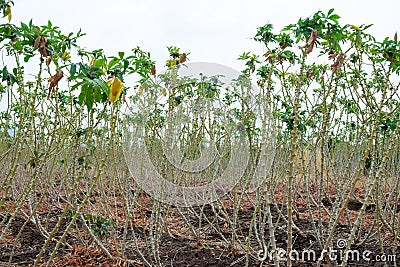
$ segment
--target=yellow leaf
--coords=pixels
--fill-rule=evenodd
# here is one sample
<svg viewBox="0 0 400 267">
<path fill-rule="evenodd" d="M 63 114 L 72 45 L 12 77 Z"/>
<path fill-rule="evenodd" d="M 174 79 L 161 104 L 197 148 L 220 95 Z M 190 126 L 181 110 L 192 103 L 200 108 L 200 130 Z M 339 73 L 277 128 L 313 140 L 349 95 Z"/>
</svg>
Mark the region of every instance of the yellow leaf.
<svg viewBox="0 0 400 267">
<path fill-rule="evenodd" d="M 6 10 L 6 14 L 9 22 L 10 22 L 12 18 L 11 7 L 10 5 L 7 5 Z"/>
<path fill-rule="evenodd" d="M 167 94 L 167 92 L 165 88 L 163 88 L 161 92 L 163 96 L 166 96 Z"/>
<path fill-rule="evenodd" d="M 167 60 L 167 65 L 168 67 L 172 67 L 176 65 L 177 65 L 177 61 L 175 60 Z"/>
<path fill-rule="evenodd" d="M 350 24 L 349 26 L 355 30 L 360 31 L 362 30 L 358 27 L 358 26 Z"/>
<path fill-rule="evenodd" d="M 62 59 L 64 62 L 69 60 L 70 58 L 70 53 L 66 51 L 64 53 L 63 51 L 62 58 Z"/>
<path fill-rule="evenodd" d="M 109 101 L 113 103 L 115 103 L 119 98 L 122 92 L 123 87 L 123 83 L 116 77 L 114 77 L 114 78 L 108 81 L 108 83 L 107 83 L 110 88 Z"/>
<path fill-rule="evenodd" d="M 146 87 L 145 84 L 141 84 L 143 85 L 140 85 L 139 90 L 139 94 L 143 94 L 145 90 Z"/>
</svg>

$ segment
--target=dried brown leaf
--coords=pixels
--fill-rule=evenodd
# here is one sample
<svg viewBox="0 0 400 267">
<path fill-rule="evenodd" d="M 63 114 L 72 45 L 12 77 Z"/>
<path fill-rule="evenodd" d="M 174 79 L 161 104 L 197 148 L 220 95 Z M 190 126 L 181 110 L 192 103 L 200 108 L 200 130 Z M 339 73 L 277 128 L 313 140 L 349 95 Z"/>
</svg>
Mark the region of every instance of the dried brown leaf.
<svg viewBox="0 0 400 267">
<path fill-rule="evenodd" d="M 150 70 L 151 70 L 151 73 L 154 77 L 156 74 L 156 69 L 155 65 L 153 65 Z"/>
<path fill-rule="evenodd" d="M 338 70 L 340 69 L 344 62 L 346 58 L 346 55 L 344 53 L 340 53 L 337 57 L 336 61 L 333 63 L 331 67 L 332 67 L 334 73 Z"/>
<path fill-rule="evenodd" d="M 328 59 L 330 60 L 335 59 L 337 55 L 337 53 L 332 53 L 334 52 L 330 53 L 329 52 Z"/>
<path fill-rule="evenodd" d="M 37 49 L 38 48 L 41 41 L 41 38 L 43 37 L 40 36 L 36 38 L 34 44 L 34 48 Z"/>
<path fill-rule="evenodd" d="M 312 71 L 308 71 L 306 72 L 306 76 L 309 80 L 310 79 L 314 76 L 314 72 Z"/>
<path fill-rule="evenodd" d="M 47 38 L 42 36 L 38 36 L 40 37 L 37 37 L 34 43 L 34 47 L 35 49 L 40 48 L 44 48 L 46 46 L 47 42 Z"/>
<path fill-rule="evenodd" d="M 47 57 L 52 54 L 44 47 L 40 47 L 39 50 L 39 51 L 43 58 L 44 57 Z"/>
<path fill-rule="evenodd" d="M 271 62 L 273 57 L 272 54 L 267 53 L 263 55 L 267 58 L 264 60 L 267 61 Z"/>
<path fill-rule="evenodd" d="M 179 61 L 180 64 L 185 62 L 187 59 L 187 55 L 188 54 L 185 53 L 181 54 Z"/>
<path fill-rule="evenodd" d="M 39 50 L 40 53 L 42 57 L 47 57 L 51 55 L 51 53 L 47 48 L 47 38 L 42 36 L 40 36 L 36 38 L 34 44 L 34 48 Z"/>
<path fill-rule="evenodd" d="M 63 78 L 63 72 L 60 70 L 58 70 L 55 75 L 51 76 L 49 80 L 50 84 L 48 94 L 48 99 L 49 97 L 51 92 L 53 92 L 55 87 L 57 86 L 59 81 Z"/>
<path fill-rule="evenodd" d="M 50 57 L 49 56 L 46 60 L 46 65 L 49 66 L 51 62 L 52 58 Z"/>
<path fill-rule="evenodd" d="M 307 55 L 313 51 L 313 48 L 315 44 L 316 40 L 318 36 L 318 32 L 315 30 L 313 30 L 310 35 L 309 39 L 304 47 L 308 49 L 306 50 L 305 54 Z"/>
</svg>

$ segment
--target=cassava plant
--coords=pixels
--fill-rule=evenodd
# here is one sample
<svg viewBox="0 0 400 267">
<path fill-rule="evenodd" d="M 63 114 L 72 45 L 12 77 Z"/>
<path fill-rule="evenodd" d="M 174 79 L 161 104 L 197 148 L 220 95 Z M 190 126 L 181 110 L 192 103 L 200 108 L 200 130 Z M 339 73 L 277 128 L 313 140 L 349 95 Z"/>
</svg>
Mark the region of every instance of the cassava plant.
<svg viewBox="0 0 400 267">
<path fill-rule="evenodd" d="M 150 54 L 139 47 L 109 57 L 103 49 L 87 50 L 78 43 L 85 34 L 81 31 L 66 33 L 50 22 L 40 26 L 31 21 L 17 25 L 12 23 L 13 1 L 0 0 L 3 22 L 0 26 L 0 48 L 2 55 L 0 70 L 0 97 L 5 104 L 0 113 L 0 247 L 7 259 L 2 256 L 1 265 L 12 266 L 28 230 L 38 235 L 39 242 L 31 246 L 34 255 L 27 264 L 35 266 L 52 266 L 67 250 L 72 251 L 82 244 L 87 248 L 96 246 L 106 258 L 115 265 L 165 266 L 177 260 L 179 251 L 188 248 L 205 252 L 222 262 L 225 258 L 234 266 L 296 266 L 296 260 L 288 257 L 298 251 L 312 249 L 319 252 L 336 247 L 338 238 L 344 240 L 343 253 L 374 244 L 374 253 L 387 253 L 387 247 L 395 256 L 400 237 L 399 195 L 400 183 L 399 101 L 400 43 L 397 37 L 376 40 L 367 30 L 373 25 L 341 24 L 335 10 L 319 11 L 276 32 L 271 23 L 257 28 L 254 40 L 262 45 L 265 52 L 261 56 L 248 51 L 239 56 L 245 67 L 227 89 L 222 86 L 223 77 L 217 75 L 179 76 L 178 72 L 186 67 L 191 54 L 173 46 L 167 47 L 168 57 L 161 72 Z M 127 125 L 136 125 L 145 124 L 145 137 L 134 141 L 144 143 L 154 166 L 166 181 L 189 187 L 205 184 L 224 171 L 230 160 L 231 141 L 239 131 L 249 141 L 249 159 L 241 178 L 234 188 L 215 202 L 186 207 L 175 207 L 157 200 L 143 191 L 129 171 L 124 153 Z M 217 157 L 206 170 L 190 173 L 178 169 L 168 160 L 178 155 L 182 161 L 198 159 L 209 143 L 214 143 Z M 230 122 L 225 125 L 216 115 L 207 112 L 193 115 L 183 114 L 182 127 L 178 133 L 172 133 L 174 122 L 168 119 L 180 108 L 187 112 L 201 102 L 213 101 L 222 105 L 216 111 Z M 314 260 L 318 266 L 340 264 L 345 267 L 351 259 L 333 260 L 326 255 Z M 263 175 L 262 183 L 254 190 L 249 190 L 254 175 Z M 178 240 L 186 245 L 166 252 L 165 247 Z M 130 155 L 133 163 L 140 164 L 143 155 Z M 267 124 L 274 127 L 273 136 L 266 133 Z M 259 166 L 272 166 L 264 172 L 259 172 Z M 251 81 L 258 85 L 258 91 L 252 91 Z M 256 97 L 257 102 L 249 103 L 250 96 Z M 143 111 L 149 112 L 143 123 Z M 253 103 L 265 113 L 259 113 Z"/>
</svg>

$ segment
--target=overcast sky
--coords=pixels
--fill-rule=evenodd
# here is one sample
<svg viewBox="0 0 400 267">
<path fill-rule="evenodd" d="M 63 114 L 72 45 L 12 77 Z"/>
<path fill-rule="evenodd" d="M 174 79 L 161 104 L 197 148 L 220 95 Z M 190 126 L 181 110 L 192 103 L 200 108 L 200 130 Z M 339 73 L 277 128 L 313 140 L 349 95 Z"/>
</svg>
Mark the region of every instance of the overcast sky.
<svg viewBox="0 0 400 267">
<path fill-rule="evenodd" d="M 33 18 L 35 24 L 45 24 L 49 20 L 66 32 L 76 31 L 80 28 L 88 35 L 81 39 L 80 45 L 92 50 L 102 48 L 110 55 L 119 51 L 130 51 L 130 49 L 139 45 L 142 49 L 151 52 L 152 58 L 156 60 L 158 68 L 163 67 L 168 54 L 166 47 L 172 45 L 181 47 L 183 52 L 190 51 L 190 62 L 204 61 L 223 64 L 240 70 L 242 65 L 235 59 L 244 51 L 262 51 L 262 45 L 255 43 L 252 39 L 258 27 L 268 23 L 273 24 L 276 30 L 291 23 L 295 23 L 300 17 L 307 17 L 319 10 L 326 12 L 331 8 L 335 8 L 337 14 L 341 16 L 341 22 L 359 25 L 373 23 L 374 25 L 370 30 L 376 37 L 381 38 L 391 36 L 400 29 L 400 22 L 399 15 L 400 5 L 398 0 L 383 0 L 377 1 L 367 0 L 347 1 L 341 0 L 319 1 L 295 0 L 291 1 L 243 0 L 207 0 L 197 1 L 185 0 L 148 1 L 128 0 L 72 0 L 66 1 L 44 0 L 16 0 L 13 12 L 13 23 L 26 22 Z"/>
</svg>

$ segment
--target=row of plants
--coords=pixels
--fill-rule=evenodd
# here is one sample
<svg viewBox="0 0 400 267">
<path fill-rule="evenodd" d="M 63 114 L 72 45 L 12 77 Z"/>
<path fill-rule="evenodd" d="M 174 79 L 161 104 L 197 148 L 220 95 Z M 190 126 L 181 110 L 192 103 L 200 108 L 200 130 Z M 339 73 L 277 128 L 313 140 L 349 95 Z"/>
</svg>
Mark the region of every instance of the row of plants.
<svg viewBox="0 0 400 267">
<path fill-rule="evenodd" d="M 110 57 L 101 49 L 90 51 L 79 46 L 79 39 L 85 35 L 82 31 L 67 34 L 49 21 L 47 25 L 37 26 L 32 21 L 18 25 L 12 23 L 13 1 L 0 0 L 5 22 L 0 25 L 1 51 L 4 59 L 1 73 L 0 95 L 7 105 L 0 115 L 0 220 L 0 241 L 5 238 L 17 216 L 26 219 L 12 245 L 14 251 L 28 222 L 33 222 L 45 240 L 34 262 L 34 266 L 39 266 L 44 256 L 49 267 L 62 246 L 72 247 L 68 239 L 75 227 L 86 230 L 92 241 L 111 257 L 107 242 L 118 241 L 122 255 L 133 249 L 146 266 L 163 266 L 160 251 L 163 233 L 169 233 L 168 218 L 175 213 L 170 206 L 153 200 L 149 211 L 139 202 L 143 194 L 130 174 L 123 156 L 127 123 L 132 124 L 141 119 L 141 110 L 149 110 L 146 144 L 154 164 L 164 177 L 189 186 L 204 183 L 224 171 L 229 160 L 230 141 L 237 126 L 243 128 L 250 145 L 250 160 L 243 179 L 227 198 L 234 205 L 231 213 L 223 199 L 211 204 L 214 219 L 195 207 L 180 209 L 177 215 L 194 237 L 200 239 L 210 230 L 229 248 L 233 243 L 245 256 L 244 263 L 247 267 L 257 256 L 257 251 L 276 251 L 283 247 L 277 238 L 278 229 L 282 224 L 288 239 L 284 248 L 289 255 L 296 246 L 294 237 L 312 235 L 317 249 L 329 249 L 337 238 L 336 233 L 344 218 L 349 224 L 346 250 L 377 240 L 380 251 L 386 246 L 387 234 L 394 253 L 400 237 L 398 209 L 399 187 L 399 100 L 400 42 L 396 37 L 377 40 L 367 31 L 372 25 L 342 25 L 333 9 L 300 19 L 277 32 L 268 24 L 258 28 L 254 40 L 264 46 L 265 54 L 259 56 L 248 51 L 239 56 L 245 67 L 237 78 L 241 82 L 225 90 L 218 75 L 199 79 L 184 77 L 176 84 L 177 72 L 188 63 L 190 54 L 174 46 L 168 47 L 169 57 L 163 66 L 166 70 L 160 73 L 150 54 L 139 47 Z M 196 101 L 208 99 L 223 103 L 227 109 L 221 111 L 230 118 L 233 127 L 227 130 L 212 113 L 188 121 L 178 140 L 182 151 L 188 159 L 197 159 L 201 154 L 199 147 L 203 140 L 218 140 L 215 145 L 222 160 L 198 175 L 189 176 L 167 163 L 162 143 L 169 117 L 181 103 L 189 109 Z M 257 113 L 246 99 L 252 93 L 267 112 L 271 110 L 276 141 L 272 166 L 265 175 L 265 182 L 252 194 L 245 190 L 260 164 L 266 162 L 264 133 L 266 126 L 257 122 Z M 249 228 L 244 229 L 240 222 L 240 210 L 247 199 L 251 199 L 253 214 Z M 127 240 L 128 229 L 135 233 L 134 221 L 142 221 L 149 230 L 142 239 Z M 302 230 L 295 222 L 302 202 L 311 228 Z M 348 202 L 355 198 L 362 204 L 354 219 L 347 213 Z M 367 210 L 374 204 L 374 223 L 365 225 Z M 243 81 L 257 84 L 259 91 L 242 90 Z M 47 223 L 54 207 L 61 211 L 53 224 Z M 193 214 L 205 230 L 190 223 Z M 232 232 L 228 238 L 224 233 L 222 224 Z M 276 254 L 271 260 L 278 267 L 280 263 Z M 283 186 L 284 200 L 276 198 Z M 133 104 L 140 110 L 127 111 Z M 142 155 L 131 155 L 139 160 Z M 288 259 L 287 266 L 294 264 Z"/>
</svg>

